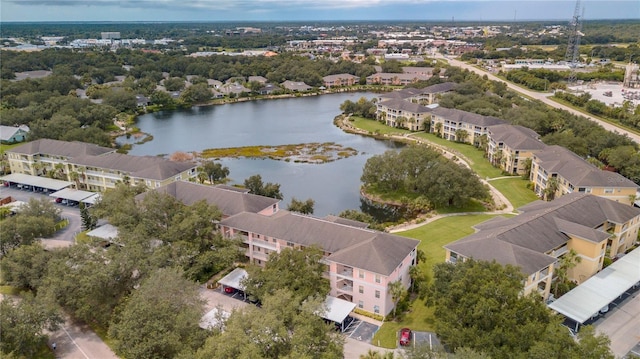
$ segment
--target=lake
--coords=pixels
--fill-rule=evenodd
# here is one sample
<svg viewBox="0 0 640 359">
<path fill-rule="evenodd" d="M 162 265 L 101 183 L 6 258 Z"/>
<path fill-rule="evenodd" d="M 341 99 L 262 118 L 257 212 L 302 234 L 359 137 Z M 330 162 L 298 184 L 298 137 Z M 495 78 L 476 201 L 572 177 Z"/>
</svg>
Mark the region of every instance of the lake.
<svg viewBox="0 0 640 359">
<path fill-rule="evenodd" d="M 359 192 L 362 169 L 368 158 L 394 148 L 401 148 L 403 144 L 378 140 L 368 137 L 346 133 L 333 124 L 334 117 L 340 114 L 340 104 L 347 100 L 356 101 L 361 97 L 374 98 L 374 93 L 341 93 L 316 96 L 283 99 L 250 101 L 223 105 L 196 107 L 186 110 L 167 111 L 143 115 L 138 118 L 136 126 L 144 132 L 153 136 L 153 140 L 140 145 L 134 145 L 129 155 L 151 155 L 170 154 L 177 151 L 190 152 L 213 148 L 222 148 L 261 145 L 278 145 L 317 142 L 334 142 L 346 147 L 351 147 L 359 151 L 359 155 L 323 164 L 297 163 L 266 159 L 222 159 L 218 161 L 230 169 L 230 184 L 242 184 L 246 178 L 259 173 L 264 182 L 280 183 L 283 195 L 282 208 L 286 208 L 292 197 L 302 200 L 311 198 L 315 201 L 314 215 L 338 214 L 347 209 L 362 210 Z M 118 143 L 125 143 L 124 137 Z"/>
</svg>

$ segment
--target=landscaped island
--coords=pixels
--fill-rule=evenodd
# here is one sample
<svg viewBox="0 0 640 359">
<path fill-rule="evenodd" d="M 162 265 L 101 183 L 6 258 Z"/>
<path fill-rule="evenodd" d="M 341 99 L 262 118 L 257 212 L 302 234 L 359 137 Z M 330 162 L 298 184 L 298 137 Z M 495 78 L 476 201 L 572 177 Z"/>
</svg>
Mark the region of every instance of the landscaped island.
<svg viewBox="0 0 640 359">
<path fill-rule="evenodd" d="M 200 153 L 200 157 L 205 158 L 235 158 L 239 157 L 258 158 L 264 158 L 305 163 L 325 163 L 349 157 L 358 154 L 358 151 L 350 147 L 344 147 L 333 142 L 327 142 L 325 143 L 314 143 L 294 144 L 274 146 L 250 146 L 229 148 L 211 149 L 205 149 Z"/>
</svg>

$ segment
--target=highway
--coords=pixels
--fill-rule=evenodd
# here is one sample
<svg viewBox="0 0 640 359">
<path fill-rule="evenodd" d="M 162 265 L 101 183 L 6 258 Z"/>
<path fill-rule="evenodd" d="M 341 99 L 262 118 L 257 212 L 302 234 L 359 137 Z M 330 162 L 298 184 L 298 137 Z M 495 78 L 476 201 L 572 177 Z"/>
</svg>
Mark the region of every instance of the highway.
<svg viewBox="0 0 640 359">
<path fill-rule="evenodd" d="M 487 75 L 488 78 L 492 80 L 504 83 L 511 89 L 526 96 L 539 100 L 549 106 L 567 111 L 575 115 L 581 116 L 597 123 L 607 130 L 619 134 L 624 134 L 637 143 L 640 143 L 640 135 L 635 134 L 627 130 L 585 114 L 572 108 L 556 102 L 548 98 L 552 93 L 542 93 L 533 91 L 517 86 L 514 84 L 503 80 L 488 72 L 466 63 L 458 60 L 446 57 L 440 54 L 437 54 L 437 58 L 446 60 L 450 65 L 469 70 L 481 76 Z"/>
</svg>

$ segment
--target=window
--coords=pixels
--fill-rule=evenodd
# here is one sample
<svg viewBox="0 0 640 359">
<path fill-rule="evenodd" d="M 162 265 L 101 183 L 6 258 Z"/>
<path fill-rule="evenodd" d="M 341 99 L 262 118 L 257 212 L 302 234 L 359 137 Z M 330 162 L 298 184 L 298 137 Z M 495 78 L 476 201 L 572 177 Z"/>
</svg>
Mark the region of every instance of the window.
<svg viewBox="0 0 640 359">
<path fill-rule="evenodd" d="M 377 283 L 381 283 L 381 279 L 379 275 L 375 275 L 375 282 Z"/>
<path fill-rule="evenodd" d="M 358 308 L 363 309 L 364 305 L 364 302 L 363 301 L 359 301 L 358 304 Z"/>
<path fill-rule="evenodd" d="M 294 247 L 294 244 L 291 242 L 287 242 L 287 246 L 290 247 Z"/>
<path fill-rule="evenodd" d="M 374 308 L 374 313 L 379 314 L 380 311 L 380 307 L 377 305 L 375 305 Z"/>
<path fill-rule="evenodd" d="M 363 286 L 359 286 L 359 293 L 362 294 L 363 294 L 364 290 L 364 287 Z"/>
<path fill-rule="evenodd" d="M 604 191 L 605 194 L 612 194 L 614 193 L 614 189 L 612 188 L 605 188 Z"/>
<path fill-rule="evenodd" d="M 364 279 L 365 277 L 365 272 L 361 270 L 359 270 L 359 277 L 360 279 Z"/>
<path fill-rule="evenodd" d="M 380 298 L 380 292 L 381 291 L 377 290 L 375 292 L 375 298 Z"/>
</svg>

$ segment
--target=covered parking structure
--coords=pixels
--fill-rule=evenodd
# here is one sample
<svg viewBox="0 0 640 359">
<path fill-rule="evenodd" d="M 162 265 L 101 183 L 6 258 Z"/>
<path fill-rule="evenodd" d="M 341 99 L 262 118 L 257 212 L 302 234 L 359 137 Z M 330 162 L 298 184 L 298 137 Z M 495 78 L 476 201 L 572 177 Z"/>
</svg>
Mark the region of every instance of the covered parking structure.
<svg viewBox="0 0 640 359">
<path fill-rule="evenodd" d="M 323 304 L 323 309 L 317 313 L 320 316 L 324 319 L 335 323 L 339 327 L 341 331 L 345 330 L 348 323 L 347 319 L 356 306 L 356 304 L 348 301 L 333 297 L 327 296 Z M 242 292 L 245 300 L 247 296 L 245 291 L 245 287 L 242 283 L 243 280 L 249 276 L 245 269 L 241 268 L 235 268 L 234 270 L 219 280 L 218 282 L 221 292 L 226 292 L 226 288 L 230 288 Z"/>
<path fill-rule="evenodd" d="M 327 296 L 323 304 L 325 311 L 318 313 L 322 318 L 335 323 L 339 328 L 342 333 L 347 329 L 348 324 L 347 319 L 349 315 L 355 308 L 356 304 L 345 300 L 330 296 Z"/>
<path fill-rule="evenodd" d="M 90 205 L 94 204 L 96 200 L 100 195 L 96 193 L 80 190 L 69 188 L 65 188 L 50 194 L 51 197 L 60 198 L 67 201 L 69 203 L 84 203 Z"/>
<path fill-rule="evenodd" d="M 72 182 L 48 178 L 47 177 L 35 176 L 19 173 L 11 173 L 13 174 L 6 175 L 0 178 L 7 186 L 30 190 L 37 192 L 46 192 L 44 193 L 59 191 L 72 185 Z"/>
<path fill-rule="evenodd" d="M 248 277 L 246 270 L 242 268 L 235 268 L 234 270 L 219 280 L 218 283 L 220 286 L 222 292 L 225 292 L 226 288 L 231 288 L 235 290 L 242 291 L 244 294 L 245 287 L 241 282 Z M 245 295 L 246 300 L 246 294 Z"/>
<path fill-rule="evenodd" d="M 619 259 L 566 294 L 548 305 L 550 308 L 575 322 L 575 331 L 577 332 L 580 325 L 597 316 L 600 311 L 605 312 L 608 310 L 608 306 L 615 300 L 633 287 L 640 285 L 640 248 L 637 248 Z"/>
</svg>

